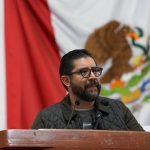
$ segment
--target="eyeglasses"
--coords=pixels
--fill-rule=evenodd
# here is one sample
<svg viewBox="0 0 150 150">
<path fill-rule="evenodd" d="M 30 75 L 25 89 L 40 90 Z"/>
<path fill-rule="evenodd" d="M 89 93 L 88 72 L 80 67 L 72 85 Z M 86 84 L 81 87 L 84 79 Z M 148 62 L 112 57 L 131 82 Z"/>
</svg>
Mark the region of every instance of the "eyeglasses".
<svg viewBox="0 0 150 150">
<path fill-rule="evenodd" d="M 103 68 L 99 67 L 91 67 L 91 69 L 89 68 L 84 68 L 80 69 L 77 71 L 73 72 L 67 75 L 77 74 L 81 74 L 84 78 L 89 78 L 91 74 L 92 71 L 93 73 L 96 77 L 100 77 L 100 76 L 102 73 Z"/>
</svg>

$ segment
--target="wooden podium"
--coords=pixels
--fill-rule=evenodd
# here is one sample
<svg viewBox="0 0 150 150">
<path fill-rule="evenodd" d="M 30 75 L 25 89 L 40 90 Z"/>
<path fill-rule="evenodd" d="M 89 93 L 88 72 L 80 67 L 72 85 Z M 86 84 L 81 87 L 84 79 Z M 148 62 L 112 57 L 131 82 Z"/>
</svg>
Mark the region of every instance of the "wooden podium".
<svg viewBox="0 0 150 150">
<path fill-rule="evenodd" d="M 0 131 L 0 150 L 13 150 L 24 150 L 28 149 L 32 150 L 37 149 L 45 150 L 54 149 L 61 149 L 59 150 L 68 149 L 72 150 L 74 149 L 78 150 L 82 149 L 87 150 L 150 150 L 150 132 L 146 132 L 122 131 L 97 130 L 87 130 L 55 129 L 51 129 L 47 130 L 6 130 Z"/>
</svg>

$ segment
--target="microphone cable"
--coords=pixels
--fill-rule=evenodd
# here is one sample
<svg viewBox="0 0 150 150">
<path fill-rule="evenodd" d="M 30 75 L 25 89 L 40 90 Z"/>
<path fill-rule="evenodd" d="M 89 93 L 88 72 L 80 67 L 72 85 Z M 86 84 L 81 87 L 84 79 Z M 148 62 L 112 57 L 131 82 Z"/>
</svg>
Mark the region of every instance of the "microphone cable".
<svg viewBox="0 0 150 150">
<path fill-rule="evenodd" d="M 76 98 L 75 105 L 73 105 L 73 106 L 70 117 L 69 118 L 68 122 L 65 128 L 66 129 L 68 129 L 70 123 L 74 112 L 75 110 L 75 106 L 78 105 L 76 106 L 80 105 L 80 101 L 81 100 L 77 99 Z"/>
</svg>

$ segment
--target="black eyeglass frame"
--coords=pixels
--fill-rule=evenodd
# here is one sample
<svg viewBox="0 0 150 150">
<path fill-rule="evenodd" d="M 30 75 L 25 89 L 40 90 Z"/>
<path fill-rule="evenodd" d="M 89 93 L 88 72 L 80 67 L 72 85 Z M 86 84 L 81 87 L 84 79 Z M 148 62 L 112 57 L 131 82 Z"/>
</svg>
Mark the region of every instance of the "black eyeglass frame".
<svg viewBox="0 0 150 150">
<path fill-rule="evenodd" d="M 100 77 L 102 73 L 103 68 L 101 67 L 95 66 L 97 67 L 86 68 L 82 68 L 74 72 L 69 73 L 66 75 L 80 74 L 83 76 L 81 77 L 88 78 L 92 75 L 91 74 L 92 71 L 95 76 L 96 77 Z M 87 73 L 85 76 L 83 71 L 86 71 L 84 70 L 89 71 L 89 74 L 87 71 L 88 75 Z M 97 74 L 98 72 L 96 74 L 95 70 L 96 71 L 95 69 L 99 69 L 99 74 Z M 86 70 L 86 69 L 87 69 L 88 70 Z"/>
</svg>

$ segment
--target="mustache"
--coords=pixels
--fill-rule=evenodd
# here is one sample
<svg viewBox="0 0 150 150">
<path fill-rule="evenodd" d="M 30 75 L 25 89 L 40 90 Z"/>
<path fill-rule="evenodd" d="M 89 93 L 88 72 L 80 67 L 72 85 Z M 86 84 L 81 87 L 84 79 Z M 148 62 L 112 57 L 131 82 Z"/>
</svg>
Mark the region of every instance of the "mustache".
<svg viewBox="0 0 150 150">
<path fill-rule="evenodd" d="M 94 80 L 90 80 L 86 85 L 86 88 L 91 87 L 95 87 L 93 86 L 98 87 L 100 85 L 98 81 Z"/>
</svg>

